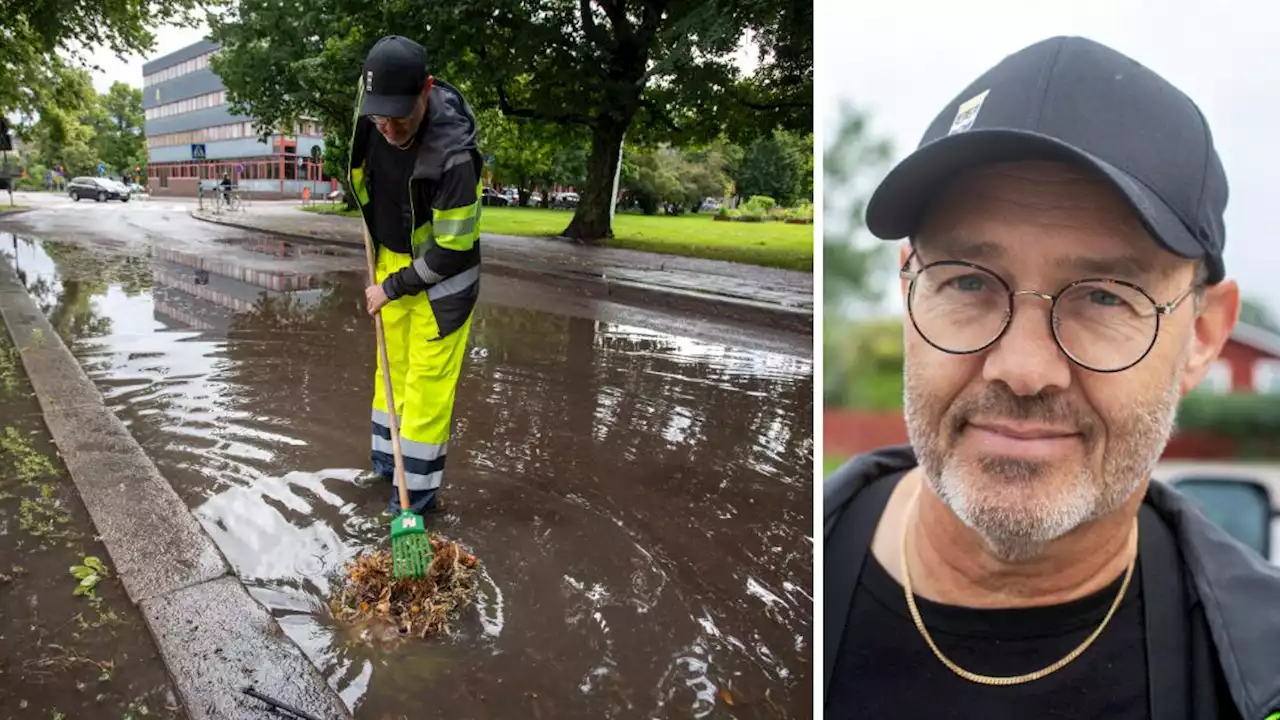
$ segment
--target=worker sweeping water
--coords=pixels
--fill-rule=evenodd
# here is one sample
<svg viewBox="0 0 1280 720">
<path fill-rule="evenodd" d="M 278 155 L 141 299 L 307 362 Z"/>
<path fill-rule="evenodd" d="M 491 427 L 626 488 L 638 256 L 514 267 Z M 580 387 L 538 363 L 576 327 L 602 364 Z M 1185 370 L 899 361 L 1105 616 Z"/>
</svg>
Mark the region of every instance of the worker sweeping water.
<svg viewBox="0 0 1280 720">
<path fill-rule="evenodd" d="M 467 102 L 456 89 L 429 75 L 424 47 L 404 37 L 387 36 L 375 45 L 364 62 L 357 102 L 357 116 L 350 151 L 349 183 L 375 247 L 376 278 L 366 290 L 367 308 L 371 315 L 381 311 L 412 509 L 420 514 L 433 508 L 442 483 L 455 396 L 479 288 L 479 222 L 482 160 L 477 145 L 477 122 Z M 372 416 L 372 470 L 389 480 L 394 477 L 391 437 L 381 367 L 375 381 Z"/>
<path fill-rule="evenodd" d="M 428 73 L 426 52 L 420 44 L 398 35 L 379 39 L 365 59 L 357 92 L 355 126 L 350 147 L 349 185 L 362 214 L 369 253 L 370 283 L 365 292 L 368 312 L 378 319 L 382 358 L 376 370 L 372 412 L 372 470 L 395 484 L 389 512 L 402 512 L 393 525 L 393 553 L 397 531 L 420 530 L 420 515 L 435 508 L 443 481 L 455 396 L 479 288 L 479 229 L 482 158 L 478 149 L 476 117 L 459 91 Z M 397 479 L 402 473 L 406 490 L 403 506 Z"/>
</svg>

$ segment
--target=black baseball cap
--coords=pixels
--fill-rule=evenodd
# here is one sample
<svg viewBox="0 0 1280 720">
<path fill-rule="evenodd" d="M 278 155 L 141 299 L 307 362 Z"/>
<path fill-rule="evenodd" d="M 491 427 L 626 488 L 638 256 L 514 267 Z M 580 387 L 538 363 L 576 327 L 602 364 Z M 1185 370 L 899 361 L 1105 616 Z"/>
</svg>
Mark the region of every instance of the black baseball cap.
<svg viewBox="0 0 1280 720">
<path fill-rule="evenodd" d="M 390 35 L 379 40 L 369 52 L 363 65 L 361 78 L 363 97 L 360 109 L 360 115 L 379 115 L 391 117 L 403 117 L 411 114 L 416 101 L 425 86 L 428 76 L 426 50 L 419 44 L 403 36 Z"/>
<path fill-rule="evenodd" d="M 1056 37 L 1033 44 L 1003 59 L 956 96 L 931 123 L 916 151 L 891 170 L 874 193 L 865 212 L 869 230 L 883 240 L 913 236 L 930 202 L 955 176 L 981 165 L 1024 160 L 1064 160 L 1094 169 L 1124 197 L 1157 243 L 1175 255 L 1206 262 L 1209 284 L 1223 280 L 1224 216 L 1229 187 L 1205 117 L 1189 97 L 1151 70 L 1124 55 L 1094 41 L 1076 37 Z"/>
</svg>

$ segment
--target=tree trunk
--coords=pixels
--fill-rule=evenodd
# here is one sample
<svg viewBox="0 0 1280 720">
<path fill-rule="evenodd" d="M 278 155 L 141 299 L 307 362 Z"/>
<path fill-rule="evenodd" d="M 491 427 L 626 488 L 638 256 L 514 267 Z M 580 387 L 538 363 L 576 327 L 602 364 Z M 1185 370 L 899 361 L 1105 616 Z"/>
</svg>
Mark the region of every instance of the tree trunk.
<svg viewBox="0 0 1280 720">
<path fill-rule="evenodd" d="M 620 146 L 630 118 L 624 123 L 615 118 L 606 116 L 600 118 L 593 129 L 593 144 L 586 183 L 580 195 L 580 201 L 572 220 L 564 232 L 567 237 L 593 244 L 612 236 L 610 213 L 610 202 L 617 165 L 620 159 Z"/>
</svg>

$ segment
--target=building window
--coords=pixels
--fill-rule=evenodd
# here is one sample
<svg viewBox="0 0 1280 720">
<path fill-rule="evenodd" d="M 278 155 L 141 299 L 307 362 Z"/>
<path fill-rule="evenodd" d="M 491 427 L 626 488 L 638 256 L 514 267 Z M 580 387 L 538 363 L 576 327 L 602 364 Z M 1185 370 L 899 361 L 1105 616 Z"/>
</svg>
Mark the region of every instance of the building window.
<svg viewBox="0 0 1280 720">
<path fill-rule="evenodd" d="M 147 136 L 147 147 L 154 148 L 181 145 L 192 143 L 210 142 L 246 138 L 256 139 L 252 132 L 251 122 L 238 122 L 230 124 L 215 126 L 192 131 Z"/>
<path fill-rule="evenodd" d="M 1226 360 L 1217 360 L 1209 369 L 1204 378 L 1196 390 L 1215 393 L 1229 393 L 1232 389 L 1233 378 L 1231 365 Z"/>
<path fill-rule="evenodd" d="M 194 58 L 167 67 L 148 75 L 144 76 L 144 87 L 163 82 L 201 70 L 209 66 L 209 60 L 215 51 L 210 51 Z"/>
<path fill-rule="evenodd" d="M 1256 393 L 1275 394 L 1280 394 L 1280 359 L 1260 359 L 1253 365 L 1253 386 Z"/>
<path fill-rule="evenodd" d="M 223 90 L 152 107 L 145 110 L 145 119 L 151 120 L 178 115 L 219 106 L 226 103 L 226 91 Z"/>
</svg>

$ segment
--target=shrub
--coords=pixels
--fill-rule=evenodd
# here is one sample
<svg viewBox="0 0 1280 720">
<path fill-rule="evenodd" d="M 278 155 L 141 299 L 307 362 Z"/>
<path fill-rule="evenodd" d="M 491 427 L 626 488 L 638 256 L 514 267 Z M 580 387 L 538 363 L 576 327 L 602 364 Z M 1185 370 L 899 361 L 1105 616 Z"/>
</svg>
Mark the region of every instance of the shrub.
<svg viewBox="0 0 1280 720">
<path fill-rule="evenodd" d="M 766 218 L 766 214 L 761 211 L 749 209 L 740 216 L 739 220 L 743 222 L 763 222 Z"/>
<path fill-rule="evenodd" d="M 730 213 L 732 212 L 730 208 L 722 206 L 717 210 L 716 215 L 717 217 L 726 218 L 731 217 Z"/>
<path fill-rule="evenodd" d="M 763 213 L 777 206 L 776 202 L 773 198 L 766 196 L 751 196 L 743 206 L 746 211 L 751 212 L 753 211 Z"/>
<path fill-rule="evenodd" d="M 1185 396 L 1179 406 L 1177 417 L 1178 430 L 1196 430 L 1224 435 L 1243 440 L 1267 440 L 1272 443 L 1280 439 L 1280 404 L 1275 397 L 1264 394 L 1240 393 L 1218 394 L 1207 392 L 1192 392 Z"/>
</svg>

